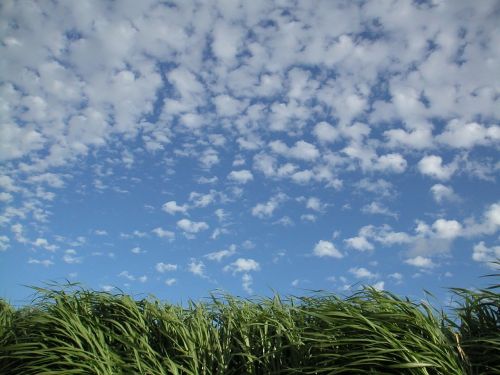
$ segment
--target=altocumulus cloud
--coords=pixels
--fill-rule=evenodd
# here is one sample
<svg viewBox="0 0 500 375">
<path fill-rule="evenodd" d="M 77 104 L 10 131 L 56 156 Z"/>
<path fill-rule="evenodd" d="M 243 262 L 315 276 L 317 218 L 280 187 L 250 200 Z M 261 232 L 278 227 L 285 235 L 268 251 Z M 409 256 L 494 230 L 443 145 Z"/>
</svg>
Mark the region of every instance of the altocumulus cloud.
<svg viewBox="0 0 500 375">
<path fill-rule="evenodd" d="M 467 287 L 490 266 L 497 253 L 500 222 L 497 181 L 500 138 L 500 104 L 494 77 L 500 76 L 498 1 L 462 2 L 393 1 L 389 2 L 288 2 L 256 0 L 251 2 L 187 1 L 43 2 L 29 1 L 3 1 L 0 17 L 2 22 L 0 82 L 0 261 L 7 271 L 3 279 L 8 299 L 22 298 L 16 286 L 51 279 L 87 277 L 90 285 L 110 289 L 111 284 L 132 293 L 158 293 L 160 297 L 189 298 L 207 294 L 213 285 L 239 293 L 266 292 L 263 285 L 280 286 L 285 294 L 291 284 L 322 288 L 324 280 L 335 275 L 335 290 L 350 288 L 349 278 L 367 281 L 383 289 L 385 280 L 397 287 L 397 292 L 414 294 L 442 283 L 442 274 Z M 428 278 L 412 278 L 415 271 L 428 273 Z M 25 266 L 38 272 L 15 272 Z"/>
</svg>

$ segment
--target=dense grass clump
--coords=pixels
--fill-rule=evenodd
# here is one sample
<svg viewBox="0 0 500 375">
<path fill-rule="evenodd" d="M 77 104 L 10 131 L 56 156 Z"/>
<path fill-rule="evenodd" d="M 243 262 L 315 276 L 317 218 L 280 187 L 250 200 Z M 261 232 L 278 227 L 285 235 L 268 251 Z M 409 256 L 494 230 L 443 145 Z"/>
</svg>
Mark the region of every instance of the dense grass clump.
<svg viewBox="0 0 500 375">
<path fill-rule="evenodd" d="M 416 303 L 383 291 L 367 288 L 346 298 L 328 294 L 318 294 L 308 297 L 282 299 L 278 297 L 248 300 L 225 295 L 215 296 L 203 303 L 191 303 L 185 307 L 160 302 L 154 299 L 133 300 L 129 295 L 93 291 L 71 286 L 55 289 L 37 289 L 38 297 L 30 306 L 16 309 L 0 299 L 0 373 L 5 375 L 32 374 L 215 374 L 487 374 L 500 373 L 500 331 L 498 286 L 478 291 L 455 289 L 454 313 L 447 315 L 422 302 Z"/>
</svg>

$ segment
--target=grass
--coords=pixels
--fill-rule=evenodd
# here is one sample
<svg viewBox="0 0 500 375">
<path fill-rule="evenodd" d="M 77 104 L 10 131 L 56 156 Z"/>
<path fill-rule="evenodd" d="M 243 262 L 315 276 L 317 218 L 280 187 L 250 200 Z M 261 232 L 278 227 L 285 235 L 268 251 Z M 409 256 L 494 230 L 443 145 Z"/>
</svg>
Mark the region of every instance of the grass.
<svg viewBox="0 0 500 375">
<path fill-rule="evenodd" d="M 388 292 L 367 288 L 346 298 L 326 293 L 305 297 L 245 299 L 225 295 L 213 296 L 205 303 L 191 303 L 186 307 L 168 304 L 151 298 L 136 301 L 127 295 L 87 290 L 75 285 L 50 289 L 36 288 L 37 297 L 30 306 L 16 309 L 0 299 L 0 374 L 34 374 L 207 374 L 477 374 L 500 374 L 500 329 L 498 285 L 482 290 L 451 289 L 454 295 L 452 312 L 447 314 L 423 302 L 416 303 Z"/>
</svg>

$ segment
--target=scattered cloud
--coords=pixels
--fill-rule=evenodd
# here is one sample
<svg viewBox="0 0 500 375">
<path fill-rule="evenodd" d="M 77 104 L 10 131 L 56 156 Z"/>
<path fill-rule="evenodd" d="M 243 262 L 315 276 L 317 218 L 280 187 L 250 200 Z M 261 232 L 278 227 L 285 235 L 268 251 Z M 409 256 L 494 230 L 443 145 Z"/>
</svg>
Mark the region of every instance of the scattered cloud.
<svg viewBox="0 0 500 375">
<path fill-rule="evenodd" d="M 474 245 L 473 250 L 472 259 L 477 262 L 485 263 L 487 265 L 492 268 L 499 268 L 500 266 L 499 264 L 495 264 L 494 262 L 500 262 L 500 246 L 496 246 L 488 247 L 485 245 L 484 241 L 480 241 L 480 242 Z"/>
<path fill-rule="evenodd" d="M 188 219 L 182 219 L 177 222 L 177 226 L 182 230 L 188 233 L 193 234 L 206 230 L 210 227 L 208 224 L 204 222 L 198 222 L 192 221 Z"/>
<path fill-rule="evenodd" d="M 157 237 L 161 238 L 165 238 L 171 240 L 173 240 L 175 237 L 175 233 L 171 231 L 166 230 L 160 227 L 157 227 L 150 232 L 154 233 Z"/>
<path fill-rule="evenodd" d="M 262 218 L 266 218 L 272 216 L 274 212 L 282 202 L 286 199 L 286 195 L 282 193 L 278 193 L 272 197 L 268 202 L 264 203 L 259 203 L 252 208 L 252 215 L 262 219 Z"/>
<path fill-rule="evenodd" d="M 337 129 L 335 127 L 328 123 L 323 121 L 315 125 L 313 132 L 316 137 L 320 142 L 325 143 L 331 143 L 336 141 L 339 137 L 339 133 Z"/>
<path fill-rule="evenodd" d="M 500 168 L 497 155 L 500 138 L 498 90 L 491 78 L 498 75 L 497 6 L 496 2 L 420 2 L 243 2 L 237 6 L 219 2 L 134 2 L 124 3 L 36 2 L 12 2 L 3 9 L 4 24 L 0 78 L 0 228 L 0 250 L 9 290 L 15 294 L 26 276 L 16 272 L 19 260 L 44 267 L 46 277 L 68 274 L 67 268 L 80 271 L 98 261 L 105 273 L 91 284 L 111 291 L 108 263 L 125 270 L 131 254 L 142 254 L 132 271 L 119 274 L 122 282 L 146 283 L 149 277 L 140 268 L 160 264 L 165 273 L 172 264 L 159 262 L 168 250 L 193 275 L 202 277 L 226 269 L 241 276 L 242 289 L 251 294 L 256 285 L 297 278 L 289 275 L 297 264 L 300 243 L 312 243 L 312 256 L 346 258 L 340 264 L 353 279 L 367 270 L 354 264 L 367 253 L 387 269 L 399 270 L 402 265 L 416 266 L 420 275 L 446 261 L 456 276 L 479 273 L 498 253 L 496 239 L 500 228 L 500 205 L 495 188 Z M 252 248 L 268 267 L 255 281 L 252 259 L 233 257 Z M 340 230 L 349 236 L 337 238 L 349 252 L 337 249 L 329 233 Z M 456 254 L 471 250 L 474 262 L 464 268 Z M 384 251 L 372 251 L 387 246 L 395 256 L 382 261 Z M 397 271 L 387 276 L 386 282 L 402 282 Z M 385 281 L 362 276 L 382 289 Z M 350 288 L 349 283 L 337 276 L 338 288 Z M 178 280 L 158 278 L 160 284 L 171 286 Z"/>
<path fill-rule="evenodd" d="M 223 259 L 227 257 L 229 257 L 235 254 L 236 252 L 236 245 L 232 244 L 233 245 L 230 245 L 228 249 L 225 249 L 209 253 L 205 255 L 206 258 L 210 260 L 219 262 Z"/>
<path fill-rule="evenodd" d="M 169 263 L 158 262 L 155 266 L 156 271 L 160 273 L 175 271 L 178 269 L 178 265 Z"/>
<path fill-rule="evenodd" d="M 419 171 L 423 174 L 439 180 L 449 180 L 454 173 L 457 169 L 456 163 L 451 163 L 447 165 L 443 165 L 443 160 L 440 156 L 432 155 L 423 157 L 418 164 Z"/>
<path fill-rule="evenodd" d="M 432 186 L 430 190 L 432 194 L 434 199 L 437 203 L 441 204 L 449 202 L 457 202 L 460 200 L 459 196 L 455 193 L 452 187 L 448 187 L 442 184 L 436 184 Z"/>
<path fill-rule="evenodd" d="M 238 171 L 233 171 L 228 175 L 228 179 L 240 184 L 245 184 L 253 180 L 253 174 L 248 170 L 240 170 Z"/>
<path fill-rule="evenodd" d="M 243 272 L 241 273 L 246 273 L 252 271 L 259 271 L 260 269 L 260 264 L 256 261 L 254 259 L 246 258 L 238 258 L 236 261 L 224 267 L 224 271 L 229 271 L 233 273 L 233 274 Z"/>
<path fill-rule="evenodd" d="M 382 290 L 380 291 L 384 290 L 385 284 L 385 282 L 383 281 L 379 281 L 373 284 L 372 285 L 373 288 L 377 290 Z"/>
<path fill-rule="evenodd" d="M 164 281 L 165 285 L 170 286 L 171 286 L 177 283 L 177 279 L 173 278 L 169 278 Z"/>
<path fill-rule="evenodd" d="M 398 214 L 393 212 L 382 204 L 382 203 L 374 201 L 362 207 L 361 211 L 364 213 L 371 214 L 377 214 L 384 215 L 392 217 L 397 220 L 398 218 Z"/>
<path fill-rule="evenodd" d="M 370 271 L 363 267 L 354 267 L 349 269 L 349 271 L 355 278 L 360 279 L 374 279 L 378 278 L 378 275 Z"/>
<path fill-rule="evenodd" d="M 68 264 L 77 264 L 82 262 L 82 258 L 77 256 L 77 251 L 73 249 L 67 249 L 69 250 L 65 250 L 63 257 L 63 261 Z"/>
<path fill-rule="evenodd" d="M 434 268 L 436 266 L 431 259 L 426 257 L 420 256 L 416 256 L 416 257 L 405 260 L 405 263 L 416 267 L 428 269 Z"/>
<path fill-rule="evenodd" d="M 393 279 L 396 283 L 397 284 L 398 284 L 402 283 L 403 277 L 402 273 L 396 272 L 395 273 L 389 274 L 388 277 L 389 278 Z"/>
<path fill-rule="evenodd" d="M 242 286 L 245 291 L 249 294 L 253 294 L 252 283 L 253 285 L 253 278 L 250 274 L 246 273 L 242 275 Z"/>
<path fill-rule="evenodd" d="M 7 236 L 3 235 L 1 236 L 0 237 L 0 251 L 5 251 L 10 247 L 9 242 L 10 244 L 10 240 Z"/>
<path fill-rule="evenodd" d="M 183 205 L 179 206 L 176 202 L 177 201 L 169 201 L 162 205 L 162 210 L 172 215 L 179 213 L 186 214 L 188 209 L 188 205 Z"/>
<path fill-rule="evenodd" d="M 456 148 L 470 149 L 478 145 L 485 145 L 494 143 L 500 141 L 500 126 L 497 125 L 485 126 L 476 122 L 464 123 L 460 120 L 454 119 L 448 123 L 443 132 L 436 137 L 437 142 Z"/>
<path fill-rule="evenodd" d="M 332 242 L 324 240 L 319 240 L 316 244 L 313 250 L 313 254 L 318 257 L 324 257 L 343 258 L 344 255 L 338 250 Z"/>
<path fill-rule="evenodd" d="M 29 258 L 28 263 L 29 264 L 38 264 L 47 267 L 54 265 L 54 262 L 49 259 L 45 259 L 41 260 L 32 258 Z"/>
<path fill-rule="evenodd" d="M 277 154 L 285 157 L 290 158 L 307 161 L 312 161 L 318 158 L 320 154 L 317 148 L 312 144 L 302 140 L 295 143 L 292 147 L 288 147 L 283 141 L 277 140 L 269 143 L 269 146 L 273 152 Z"/>
<path fill-rule="evenodd" d="M 188 264 L 188 271 L 194 275 L 204 278 L 208 278 L 207 277 L 205 273 L 205 264 L 201 261 L 195 260 L 197 259 L 192 258 Z"/>
<path fill-rule="evenodd" d="M 374 249 L 374 247 L 365 237 L 361 236 L 357 236 L 355 237 L 349 238 L 344 240 L 345 243 L 346 241 L 347 246 L 356 250 L 361 251 L 370 251 Z"/>
<path fill-rule="evenodd" d="M 124 270 L 118 274 L 118 276 L 126 279 L 129 281 L 137 281 L 141 283 L 143 283 L 147 282 L 148 278 L 146 275 L 139 276 L 135 276 L 133 275 L 128 271 Z"/>
<path fill-rule="evenodd" d="M 133 248 L 130 251 L 134 254 L 142 254 L 147 252 L 146 250 L 140 249 L 142 248 L 137 246 Z"/>
</svg>

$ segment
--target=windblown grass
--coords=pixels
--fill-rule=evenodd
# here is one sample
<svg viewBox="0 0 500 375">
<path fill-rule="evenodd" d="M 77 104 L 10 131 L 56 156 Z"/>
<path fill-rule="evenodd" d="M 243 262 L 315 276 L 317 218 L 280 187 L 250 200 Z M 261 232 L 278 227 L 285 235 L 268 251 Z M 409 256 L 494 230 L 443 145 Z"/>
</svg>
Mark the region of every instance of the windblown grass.
<svg viewBox="0 0 500 375">
<path fill-rule="evenodd" d="M 435 310 L 425 303 L 416 303 L 389 293 L 368 288 L 343 299 L 331 294 L 319 294 L 309 297 L 282 299 L 278 297 L 249 300 L 225 295 L 215 296 L 203 303 L 191 303 L 186 307 L 163 303 L 154 299 L 133 300 L 130 296 L 87 290 L 73 285 L 54 289 L 36 288 L 39 297 L 31 305 L 16 310 L 0 299 L 0 373 L 5 375 L 34 374 L 202 374 L 463 374 L 487 374 L 500 373 L 500 334 L 498 286 L 478 291 L 455 289 L 455 315 L 449 316 Z"/>
</svg>

